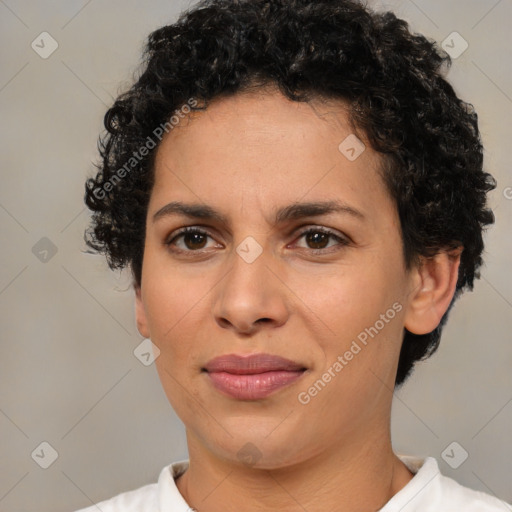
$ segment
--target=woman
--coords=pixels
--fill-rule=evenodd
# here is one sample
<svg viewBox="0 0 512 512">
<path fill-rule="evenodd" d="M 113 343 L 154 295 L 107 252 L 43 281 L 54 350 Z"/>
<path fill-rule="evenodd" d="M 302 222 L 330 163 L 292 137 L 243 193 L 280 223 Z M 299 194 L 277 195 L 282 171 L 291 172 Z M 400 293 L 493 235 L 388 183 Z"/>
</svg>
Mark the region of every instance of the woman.
<svg viewBox="0 0 512 512">
<path fill-rule="evenodd" d="M 406 23 L 390 13 L 376 14 L 352 0 L 207 0 L 149 36 L 144 70 L 137 82 L 107 111 L 98 174 L 87 182 L 86 201 L 94 215 L 88 245 L 106 254 L 111 268 L 130 267 L 133 273 L 138 331 L 152 342 L 157 369 L 167 397 L 186 428 L 189 460 L 176 462 L 163 469 L 158 482 L 96 504 L 103 511 L 342 511 L 503 511 L 508 506 L 496 498 L 466 488 L 440 474 L 435 459 L 396 455 L 391 447 L 390 419 L 393 390 L 407 379 L 417 361 L 435 352 L 452 304 L 465 289 L 471 289 L 481 263 L 483 229 L 495 219 L 486 205 L 486 195 L 497 183 L 484 170 L 476 113 L 458 97 L 441 74 L 450 57 L 422 36 L 410 34 Z"/>
</svg>

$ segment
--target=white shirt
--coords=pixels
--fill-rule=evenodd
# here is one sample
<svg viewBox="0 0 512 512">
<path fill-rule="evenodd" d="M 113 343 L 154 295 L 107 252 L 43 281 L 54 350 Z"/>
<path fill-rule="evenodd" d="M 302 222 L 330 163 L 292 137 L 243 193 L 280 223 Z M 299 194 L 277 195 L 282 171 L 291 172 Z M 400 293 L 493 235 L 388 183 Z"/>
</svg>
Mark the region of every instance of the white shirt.
<svg viewBox="0 0 512 512">
<path fill-rule="evenodd" d="M 441 475 L 436 459 L 430 457 L 423 459 L 407 456 L 398 456 L 415 476 L 378 512 L 511 512 L 512 507 L 495 497 L 462 486 L 450 478 Z M 188 459 L 170 464 L 162 469 L 157 483 L 146 485 L 138 489 L 120 494 L 110 499 L 75 512 L 189 512 L 193 510 L 186 502 L 180 493 L 174 480 L 188 469 Z"/>
</svg>

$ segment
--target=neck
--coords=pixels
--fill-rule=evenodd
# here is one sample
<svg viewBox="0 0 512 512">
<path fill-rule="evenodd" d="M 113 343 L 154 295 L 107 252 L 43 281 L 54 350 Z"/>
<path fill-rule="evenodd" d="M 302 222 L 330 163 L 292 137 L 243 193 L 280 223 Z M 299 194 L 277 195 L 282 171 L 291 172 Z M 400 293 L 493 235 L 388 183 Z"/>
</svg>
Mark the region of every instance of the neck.
<svg viewBox="0 0 512 512">
<path fill-rule="evenodd" d="M 298 512 L 306 510 L 320 510 L 362 512 L 378 511 L 402 488 L 409 482 L 413 475 L 392 451 L 389 430 L 384 434 L 378 434 L 379 429 L 370 429 L 363 436 L 354 434 L 339 441 L 338 446 L 329 446 L 328 450 L 295 464 L 271 469 L 262 469 L 246 466 L 238 462 L 222 459 L 207 451 L 197 438 L 187 430 L 187 437 L 189 452 L 189 468 L 176 482 L 178 489 L 189 505 L 199 512 L 235 512 L 240 510 Z"/>
</svg>

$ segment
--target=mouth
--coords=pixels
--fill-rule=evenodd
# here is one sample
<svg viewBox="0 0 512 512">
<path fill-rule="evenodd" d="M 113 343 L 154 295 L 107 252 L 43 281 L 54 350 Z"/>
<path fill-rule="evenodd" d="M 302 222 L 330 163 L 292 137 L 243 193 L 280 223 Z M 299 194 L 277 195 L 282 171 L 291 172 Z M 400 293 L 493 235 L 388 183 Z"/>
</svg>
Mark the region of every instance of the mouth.
<svg viewBox="0 0 512 512">
<path fill-rule="evenodd" d="M 284 358 L 268 354 L 256 354 L 245 356 L 231 354 L 218 357 L 208 362 L 202 371 L 206 373 L 212 385 L 223 394 L 239 400 L 258 400 L 266 397 L 290 385 L 299 379 L 307 370 L 306 366 Z"/>
</svg>

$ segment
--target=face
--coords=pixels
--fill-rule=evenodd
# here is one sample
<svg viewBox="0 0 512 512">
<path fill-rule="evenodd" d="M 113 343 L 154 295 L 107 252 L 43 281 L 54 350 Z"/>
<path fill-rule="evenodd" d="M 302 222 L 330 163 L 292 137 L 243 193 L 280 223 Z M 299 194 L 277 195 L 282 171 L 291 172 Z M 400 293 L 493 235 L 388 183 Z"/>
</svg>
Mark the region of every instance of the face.
<svg viewBox="0 0 512 512">
<path fill-rule="evenodd" d="M 167 135 L 159 146 L 155 167 L 155 182 L 149 204 L 141 286 L 137 291 L 137 321 L 140 334 L 151 339 L 161 352 L 155 363 L 166 394 L 197 448 L 224 459 L 236 461 L 245 450 L 259 467 L 270 468 L 299 462 L 363 437 L 383 435 L 387 428 L 395 373 L 414 277 L 404 266 L 399 222 L 396 207 L 378 173 L 381 159 L 367 144 L 360 156 L 361 144 L 351 137 L 340 149 L 340 143 L 353 134 L 343 104 L 295 103 L 275 92 L 259 92 L 218 99 L 204 112 L 195 113 Z M 203 370 L 213 358 L 225 355 L 251 355 L 264 353 L 289 359 L 305 371 L 275 372 L 274 387 L 258 395 L 263 381 L 253 381 L 252 394 L 236 395 L 214 385 L 223 377 Z M 187 212 L 168 205 L 176 202 L 203 207 L 203 211 Z M 306 203 L 315 203 L 316 208 L 289 208 Z M 338 210 L 325 208 L 325 204 L 341 206 Z M 241 386 L 240 380 L 230 381 L 232 387 Z"/>
</svg>

